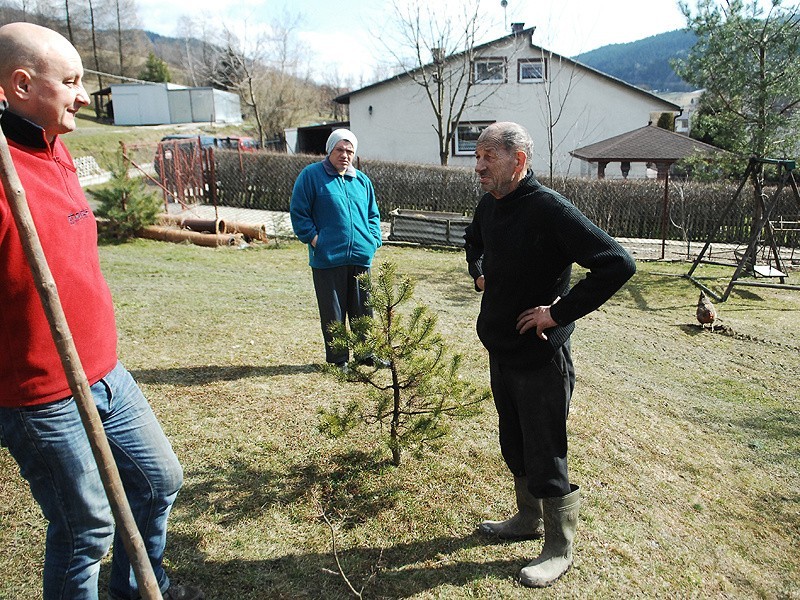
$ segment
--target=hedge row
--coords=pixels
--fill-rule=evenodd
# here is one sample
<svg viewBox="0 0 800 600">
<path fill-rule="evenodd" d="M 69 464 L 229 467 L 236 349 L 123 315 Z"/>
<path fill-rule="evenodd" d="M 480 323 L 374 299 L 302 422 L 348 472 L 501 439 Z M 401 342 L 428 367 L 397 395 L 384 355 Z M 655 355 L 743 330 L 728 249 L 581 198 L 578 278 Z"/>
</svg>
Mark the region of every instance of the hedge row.
<svg viewBox="0 0 800 600">
<path fill-rule="evenodd" d="M 374 161 L 361 161 L 358 167 L 372 179 L 382 216 L 395 209 L 451 212 L 470 216 L 481 194 L 472 169 Z M 652 180 L 604 180 L 571 178 L 557 180 L 552 187 L 567 197 L 591 219 L 615 237 L 661 239 L 664 214 L 664 182 Z M 668 239 L 704 241 L 713 233 L 715 241 L 737 243 L 749 239 L 755 202 L 749 185 L 745 187 L 718 228 L 719 218 L 734 196 L 737 187 L 735 183 L 705 184 L 672 180 L 669 186 L 669 209 L 666 216 Z M 304 167 L 321 158 L 310 155 L 289 155 L 277 153 L 238 153 L 234 151 L 216 151 L 215 156 L 215 174 L 218 184 L 216 198 L 220 205 L 287 212 L 294 180 Z M 800 205 L 787 186 L 773 215 L 796 220 L 800 214 Z M 781 234 L 783 243 L 797 246 L 797 232 Z"/>
</svg>

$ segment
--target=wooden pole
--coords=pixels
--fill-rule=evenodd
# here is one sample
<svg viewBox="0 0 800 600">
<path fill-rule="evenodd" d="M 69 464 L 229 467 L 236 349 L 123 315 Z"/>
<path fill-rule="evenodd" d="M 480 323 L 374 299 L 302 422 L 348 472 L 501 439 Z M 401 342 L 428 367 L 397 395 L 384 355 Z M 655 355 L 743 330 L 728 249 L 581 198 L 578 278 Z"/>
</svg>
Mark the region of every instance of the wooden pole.
<svg viewBox="0 0 800 600">
<path fill-rule="evenodd" d="M 665 260 L 665 253 L 667 233 L 667 228 L 669 209 L 669 179 L 670 181 L 669 169 L 667 169 L 664 179 L 664 194 L 662 210 L 662 222 L 661 231 L 662 235 L 661 256 L 661 260 Z"/>
<path fill-rule="evenodd" d="M 30 212 L 25 193 L 12 160 L 6 139 L 0 127 L 0 179 L 18 230 L 25 255 L 30 268 L 63 366 L 83 424 L 87 434 L 114 517 L 137 580 L 141 597 L 146 600 L 163 600 L 141 536 L 138 530 L 125 494 L 111 450 L 84 371 L 68 326 L 53 277 L 48 265 Z M 0 119 L 5 105 L 3 91 L 0 87 Z"/>
</svg>

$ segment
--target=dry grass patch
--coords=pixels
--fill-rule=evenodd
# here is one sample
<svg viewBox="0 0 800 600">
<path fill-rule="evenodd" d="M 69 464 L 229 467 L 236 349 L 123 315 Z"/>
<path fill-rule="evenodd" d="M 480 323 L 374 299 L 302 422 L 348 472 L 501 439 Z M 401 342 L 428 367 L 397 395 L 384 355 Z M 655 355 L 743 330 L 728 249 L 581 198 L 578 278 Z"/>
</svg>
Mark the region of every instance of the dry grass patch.
<svg viewBox="0 0 800 600">
<path fill-rule="evenodd" d="M 118 311 L 121 357 L 142 384 L 185 467 L 186 481 L 172 515 L 167 558 L 176 580 L 200 583 L 211 599 L 347 598 L 346 584 L 335 574 L 328 529 L 319 517 L 318 502 L 335 524 L 342 563 L 357 589 L 377 566 L 378 572 L 364 592 L 367 598 L 529 598 L 533 592 L 516 584 L 516 572 L 538 553 L 541 543 L 494 544 L 475 533 L 476 522 L 512 511 L 512 485 L 498 452 L 495 411 L 489 404 L 481 416 L 453 424 L 453 434 L 440 451 L 409 459 L 398 470 L 389 466 L 387 452 L 366 427 L 336 442 L 319 435 L 317 411 L 364 391 L 335 381 L 316 370 L 324 356 L 305 248 L 293 243 L 281 249 L 219 250 L 138 241 L 100 250 Z M 641 263 L 634 279 L 607 306 L 580 322 L 573 341 L 578 379 L 570 420 L 572 477 L 585 492 L 573 569 L 544 596 L 558 598 L 800 598 L 800 403 L 796 383 L 800 365 L 800 292 L 744 289 L 718 308 L 729 334 L 701 332 L 693 320 L 698 291 L 682 277 L 688 264 Z M 464 375 L 482 386 L 488 382 L 487 358 L 473 330 L 480 298 L 472 290 L 461 253 L 385 246 L 377 255 L 417 278 L 417 298 L 439 314 L 439 327 L 453 350 L 465 354 Z M 0 574 L 0 599 L 38 596 L 45 525 L 7 451 L 0 452 Z M 706 276 L 724 278 L 727 271 L 710 268 Z"/>
</svg>

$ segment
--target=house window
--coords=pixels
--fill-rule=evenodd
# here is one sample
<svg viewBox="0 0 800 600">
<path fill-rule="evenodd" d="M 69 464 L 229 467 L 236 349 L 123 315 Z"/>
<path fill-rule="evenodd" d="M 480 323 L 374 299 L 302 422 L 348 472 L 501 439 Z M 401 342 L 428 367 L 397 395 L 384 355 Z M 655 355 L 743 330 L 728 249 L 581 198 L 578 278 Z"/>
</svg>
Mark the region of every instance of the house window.
<svg viewBox="0 0 800 600">
<path fill-rule="evenodd" d="M 505 83 L 506 79 L 506 62 L 505 58 L 480 58 L 473 61 L 473 77 L 474 83 Z"/>
<path fill-rule="evenodd" d="M 477 146 L 478 137 L 485 128 L 493 122 L 490 121 L 482 122 L 463 122 L 459 123 L 456 129 L 454 139 L 454 156 L 470 156 L 474 154 Z"/>
<path fill-rule="evenodd" d="M 546 60 L 538 58 L 518 59 L 518 83 L 536 83 L 545 81 L 546 77 Z"/>
</svg>

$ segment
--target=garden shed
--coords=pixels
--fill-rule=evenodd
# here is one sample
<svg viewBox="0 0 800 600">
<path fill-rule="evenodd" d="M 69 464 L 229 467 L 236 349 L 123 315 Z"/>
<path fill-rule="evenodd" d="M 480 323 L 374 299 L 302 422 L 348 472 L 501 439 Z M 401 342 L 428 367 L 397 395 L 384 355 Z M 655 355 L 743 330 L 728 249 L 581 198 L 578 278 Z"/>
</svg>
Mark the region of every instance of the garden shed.
<svg viewBox="0 0 800 600">
<path fill-rule="evenodd" d="M 240 100 L 237 94 L 208 87 L 187 87 L 166 83 L 125 83 L 110 86 L 114 125 L 148 125 L 194 123 L 224 123 L 239 124 L 242 120 Z"/>
<path fill-rule="evenodd" d="M 286 145 L 286 151 L 290 154 L 314 154 L 325 155 L 326 142 L 333 130 L 341 128 L 350 128 L 350 121 L 338 121 L 293 128 L 288 128 L 284 130 Z"/>
</svg>

